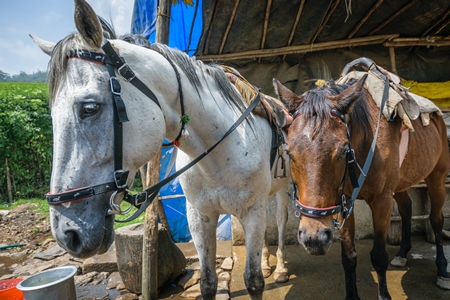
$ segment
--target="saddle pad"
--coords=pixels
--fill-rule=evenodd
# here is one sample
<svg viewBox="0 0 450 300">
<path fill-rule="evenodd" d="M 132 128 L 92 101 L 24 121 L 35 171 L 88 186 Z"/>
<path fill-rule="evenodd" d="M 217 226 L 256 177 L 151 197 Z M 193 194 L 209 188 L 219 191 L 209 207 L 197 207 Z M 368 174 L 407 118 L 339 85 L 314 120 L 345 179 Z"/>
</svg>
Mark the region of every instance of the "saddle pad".
<svg viewBox="0 0 450 300">
<path fill-rule="evenodd" d="M 260 93 L 258 89 L 249 83 L 238 71 L 231 67 L 223 65 L 221 67 L 232 84 L 234 85 L 245 100 L 248 106 L 259 92 L 261 97 L 261 102 L 254 108 L 253 113 L 262 117 L 268 120 L 270 124 L 275 123 L 278 127 L 282 128 L 287 125 L 286 116 L 288 114 L 286 109 L 281 101 L 273 97 Z M 266 110 L 267 111 L 269 115 L 266 114 Z"/>
<path fill-rule="evenodd" d="M 407 88 L 391 82 L 387 101 L 383 113 L 384 117 L 389 121 L 393 117 L 398 116 L 402 119 L 404 124 L 409 130 L 414 131 L 411 121 L 416 119 L 420 116 L 423 126 L 428 126 L 430 119 L 430 114 L 434 112 L 442 117 L 442 113 L 438 106 L 428 99 L 412 93 L 407 92 Z M 353 78 L 358 80 L 365 74 L 369 75 L 366 80 L 364 86 L 371 95 L 376 104 L 380 107 L 385 83 L 381 78 L 370 72 L 352 71 L 345 76 L 340 78 L 335 82 L 338 84 L 344 84 L 348 82 Z"/>
</svg>

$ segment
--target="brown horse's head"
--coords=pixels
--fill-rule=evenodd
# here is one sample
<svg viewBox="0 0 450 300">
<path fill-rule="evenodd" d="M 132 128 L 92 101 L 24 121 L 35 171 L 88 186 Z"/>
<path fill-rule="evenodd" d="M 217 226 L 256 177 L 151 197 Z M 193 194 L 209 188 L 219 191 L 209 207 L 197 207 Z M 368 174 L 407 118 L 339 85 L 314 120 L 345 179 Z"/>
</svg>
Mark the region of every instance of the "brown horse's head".
<svg viewBox="0 0 450 300">
<path fill-rule="evenodd" d="M 298 203 L 302 214 L 298 234 L 298 240 L 310 254 L 321 255 L 326 254 L 333 240 L 333 231 L 335 224 L 336 213 L 331 209 L 341 204 L 344 175 L 346 171 L 347 152 L 351 149 L 349 142 L 347 121 L 348 115 L 355 107 L 362 94 L 362 89 L 366 76 L 357 82 L 349 85 L 337 85 L 332 82 L 327 82 L 324 86 L 305 92 L 300 97 L 274 79 L 275 90 L 281 100 L 288 108 L 294 119 L 289 129 L 287 142 L 291 163 L 292 180 L 298 189 Z"/>
</svg>

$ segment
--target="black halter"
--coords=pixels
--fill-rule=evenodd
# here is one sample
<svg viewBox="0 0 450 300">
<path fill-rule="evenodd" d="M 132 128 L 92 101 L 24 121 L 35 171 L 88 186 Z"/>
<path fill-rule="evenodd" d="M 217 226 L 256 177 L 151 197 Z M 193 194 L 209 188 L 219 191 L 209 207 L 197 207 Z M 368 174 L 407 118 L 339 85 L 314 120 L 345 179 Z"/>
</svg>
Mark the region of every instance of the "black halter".
<svg viewBox="0 0 450 300">
<path fill-rule="evenodd" d="M 133 215 L 125 220 L 116 220 L 116 222 L 127 222 L 135 219 L 147 208 L 156 197 L 162 187 L 183 173 L 202 159 L 210 152 L 224 139 L 241 124 L 244 119 L 248 116 L 258 103 L 260 99 L 260 94 L 258 93 L 247 108 L 231 127 L 223 136 L 222 138 L 188 164 L 179 170 L 158 183 L 138 194 L 132 195 L 128 192 L 127 181 L 129 171 L 122 170 L 123 148 L 123 136 L 122 123 L 128 121 L 125 104 L 121 98 L 122 91 L 120 83 L 115 74 L 115 68 L 124 80 L 131 83 L 142 92 L 151 99 L 161 108 L 159 101 L 152 91 L 140 80 L 135 75 L 128 65 L 114 50 L 108 40 L 102 47 L 105 54 L 92 52 L 85 50 L 80 50 L 71 52 L 69 57 L 78 58 L 96 63 L 103 64 L 107 66 L 110 77 L 110 86 L 114 104 L 114 164 L 115 170 L 113 174 L 113 181 L 103 184 L 79 188 L 60 193 L 52 194 L 48 193 L 46 196 L 49 205 L 54 205 L 81 200 L 96 195 L 113 191 L 110 200 L 110 206 L 108 214 L 123 214 L 119 206 L 121 201 L 125 200 L 138 209 Z M 116 201 L 115 196 L 123 192 L 125 194 L 120 201 Z M 185 123 L 182 116 L 182 131 Z M 181 130 L 180 133 L 177 138 L 181 137 Z"/>
<path fill-rule="evenodd" d="M 381 73 L 377 73 L 385 82 L 378 118 L 378 122 L 371 146 L 365 162 L 363 168 L 356 162 L 354 151 L 351 146 L 349 146 L 346 155 L 346 166 L 341 186 L 342 184 L 341 202 L 332 207 L 320 208 L 312 207 L 301 204 L 297 195 L 298 193 L 297 186 L 293 183 L 293 192 L 292 199 L 294 206 L 296 216 L 300 218 L 303 214 L 308 217 L 317 218 L 334 215 L 338 215 L 333 219 L 334 223 L 335 229 L 340 229 L 344 225 L 345 221 L 351 214 L 353 210 L 355 201 L 365 180 L 373 158 L 378 135 L 380 122 L 384 107 L 388 97 L 389 85 L 389 79 Z M 347 128 L 347 134 L 348 144 L 350 145 L 350 133 L 344 114 L 338 110 L 332 109 L 330 113 L 334 116 L 339 118 L 343 122 Z M 345 195 L 346 175 L 349 174 L 353 189 L 350 199 L 348 201 Z M 359 179 L 356 178 L 355 165 L 359 168 L 360 172 Z M 293 115 L 293 120 L 301 114 L 297 111 Z M 339 216 L 342 212 L 343 214 L 342 222 L 339 221 Z"/>
</svg>

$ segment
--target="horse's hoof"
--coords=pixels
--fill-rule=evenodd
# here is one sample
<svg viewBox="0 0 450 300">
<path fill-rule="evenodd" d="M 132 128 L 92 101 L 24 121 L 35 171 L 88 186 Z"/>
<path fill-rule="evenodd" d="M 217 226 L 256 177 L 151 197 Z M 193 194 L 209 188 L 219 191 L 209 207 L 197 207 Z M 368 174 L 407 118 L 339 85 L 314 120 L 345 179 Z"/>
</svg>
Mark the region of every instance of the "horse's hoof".
<svg viewBox="0 0 450 300">
<path fill-rule="evenodd" d="M 437 286 L 442 289 L 449 290 L 450 290 L 450 278 L 449 278 L 438 276 L 437 279 Z"/>
<path fill-rule="evenodd" d="M 278 283 L 284 283 L 288 281 L 289 281 L 289 274 L 288 276 L 287 272 L 276 272 L 275 270 L 274 275 L 274 281 Z"/>
<path fill-rule="evenodd" d="M 408 258 L 403 258 L 399 256 L 396 256 L 391 262 L 390 264 L 393 266 L 400 267 L 404 267 L 406 265 L 407 259 Z"/>
<path fill-rule="evenodd" d="M 266 278 L 267 278 L 271 275 L 272 271 L 271 273 L 271 268 L 262 268 L 263 277 Z"/>
</svg>

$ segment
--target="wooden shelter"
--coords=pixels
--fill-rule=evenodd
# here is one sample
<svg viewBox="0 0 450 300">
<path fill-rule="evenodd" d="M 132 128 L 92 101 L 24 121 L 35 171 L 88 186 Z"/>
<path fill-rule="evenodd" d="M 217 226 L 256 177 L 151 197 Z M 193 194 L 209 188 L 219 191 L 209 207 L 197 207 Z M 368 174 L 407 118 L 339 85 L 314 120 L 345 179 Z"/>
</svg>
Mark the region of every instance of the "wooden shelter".
<svg viewBox="0 0 450 300">
<path fill-rule="evenodd" d="M 362 1 L 340 0 L 261 0 L 253 1 L 231 0 L 203 0 L 203 33 L 196 52 L 197 59 L 223 63 L 236 67 L 253 83 L 261 87 L 264 93 L 273 94 L 272 77 L 276 78 L 298 93 L 310 87 L 306 81 L 316 78 L 337 79 L 343 67 L 349 62 L 362 56 L 370 58 L 380 65 L 398 74 L 403 78 L 420 82 L 444 82 L 450 80 L 450 72 L 448 68 L 450 61 L 450 1 L 446 0 L 423 1 L 413 0 L 397 0 L 393 1 L 373 0 Z"/>
</svg>

